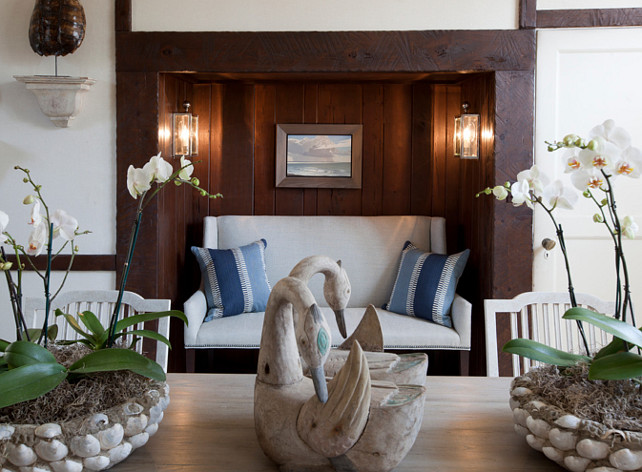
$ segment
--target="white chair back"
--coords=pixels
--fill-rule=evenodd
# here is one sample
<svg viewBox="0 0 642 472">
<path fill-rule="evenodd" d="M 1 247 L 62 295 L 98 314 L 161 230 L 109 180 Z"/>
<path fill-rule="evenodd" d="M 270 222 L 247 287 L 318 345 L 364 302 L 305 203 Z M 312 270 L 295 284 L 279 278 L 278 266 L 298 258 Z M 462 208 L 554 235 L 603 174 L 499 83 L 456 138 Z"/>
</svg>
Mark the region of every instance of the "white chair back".
<svg viewBox="0 0 642 472">
<path fill-rule="evenodd" d="M 58 339 L 73 340 L 79 338 L 79 334 L 75 332 L 63 317 L 55 318 L 54 311 L 59 308 L 65 313 L 73 315 L 86 311 L 94 313 L 106 328 L 109 323 L 119 295 L 117 290 L 88 290 L 84 291 L 77 291 L 61 292 L 51 304 L 50 311 L 49 325 L 58 324 Z M 126 291 L 123 295 L 120 312 L 119 319 L 139 313 L 157 312 L 170 310 L 171 303 L 170 299 L 145 299 L 135 293 Z M 42 328 L 44 320 L 45 304 L 45 297 L 25 297 L 23 303 L 23 311 L 28 328 Z M 168 346 L 160 342 L 154 342 L 156 349 L 155 361 L 167 372 Z M 157 332 L 169 339 L 170 326 L 168 316 L 158 320 Z M 143 341 L 139 340 L 136 344 L 136 351 L 144 355 Z M 143 329 L 142 323 L 128 329 Z"/>
<path fill-rule="evenodd" d="M 499 336 L 506 340 L 520 338 L 531 339 L 563 351 L 577 353 L 584 353 L 584 347 L 575 321 L 561 319 L 562 315 L 571 307 L 569 294 L 565 292 L 525 292 L 512 299 L 488 299 L 484 300 L 487 375 L 493 377 L 499 376 L 497 318 L 504 316 L 509 317 L 510 337 Z M 615 312 L 615 302 L 607 302 L 588 294 L 576 293 L 576 298 L 578 305 L 609 315 Z M 610 342 L 610 335 L 588 323 L 583 323 L 585 334 L 591 351 L 596 351 Z M 541 363 L 512 354 L 512 376 L 521 375 Z"/>
</svg>

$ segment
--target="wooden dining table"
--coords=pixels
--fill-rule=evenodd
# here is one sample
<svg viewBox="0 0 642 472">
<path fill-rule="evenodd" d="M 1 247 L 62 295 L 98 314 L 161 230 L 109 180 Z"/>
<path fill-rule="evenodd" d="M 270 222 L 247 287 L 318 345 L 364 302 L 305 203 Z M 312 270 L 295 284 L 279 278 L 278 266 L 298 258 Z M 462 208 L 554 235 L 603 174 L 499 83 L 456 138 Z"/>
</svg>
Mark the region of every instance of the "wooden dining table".
<svg viewBox="0 0 642 472">
<path fill-rule="evenodd" d="M 158 431 L 145 446 L 136 450 L 125 461 L 110 469 L 116 472 L 197 471 L 276 472 L 279 468 L 263 454 L 256 437 L 253 416 L 253 395 L 255 376 L 244 374 L 169 374 L 170 402 Z M 394 471 L 400 472 L 449 471 L 530 472 L 564 470 L 541 453 L 530 448 L 523 438 L 514 431 L 511 411 L 508 405 L 510 378 L 461 377 L 431 377 L 427 378 L 425 408 L 422 426 L 412 449 Z"/>
</svg>

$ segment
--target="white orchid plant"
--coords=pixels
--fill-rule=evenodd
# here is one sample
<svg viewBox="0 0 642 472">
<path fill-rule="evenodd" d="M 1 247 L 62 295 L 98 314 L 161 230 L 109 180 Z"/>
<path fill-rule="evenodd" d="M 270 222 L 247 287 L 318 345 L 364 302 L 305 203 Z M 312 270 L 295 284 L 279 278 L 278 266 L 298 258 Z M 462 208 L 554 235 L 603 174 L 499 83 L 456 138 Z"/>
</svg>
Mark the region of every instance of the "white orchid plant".
<svg viewBox="0 0 642 472">
<path fill-rule="evenodd" d="M 174 310 L 164 312 L 139 314 L 119 320 L 120 307 L 144 209 L 153 197 L 169 183 L 190 185 L 202 195 L 216 199 L 220 194 L 213 195 L 201 188 L 198 179 L 192 176 L 193 164 L 182 156 L 179 170 L 174 171 L 170 163 L 164 160 L 159 153 L 140 169 L 129 166 L 127 177 L 127 187 L 132 197 L 139 200 L 136 220 L 133 226 L 127 258 L 122 272 L 118 300 L 108 327 L 103 327 L 97 317 L 89 311 L 73 315 L 56 310 L 56 316 L 63 316 L 80 337 L 76 340 L 58 342 L 64 344 L 83 343 L 93 351 L 67 367 L 59 364 L 47 347 L 47 341 L 54 341 L 57 335 L 57 325 L 49 326 L 50 303 L 63 287 L 78 249 L 74 243 L 75 237 L 89 231 L 80 231 L 77 220 L 61 210 L 50 212 L 41 192 L 41 187 L 32 180 L 29 170 L 16 166 L 27 176 L 22 180 L 31 185 L 34 193 L 24 199 L 24 204 L 33 204 L 29 223 L 33 228 L 26 245 L 20 245 L 6 230 L 9 223 L 9 216 L 0 210 L 0 270 L 4 271 L 8 283 L 16 330 L 16 340 L 11 342 L 0 339 L 0 408 L 36 398 L 52 390 L 66 379 L 70 381 L 98 372 L 121 370 L 129 370 L 155 380 L 165 380 L 165 374 L 161 366 L 131 349 L 112 348 L 115 340 L 129 336 L 135 338 L 130 346 L 122 346 L 132 348 L 139 338 L 146 337 L 170 345 L 169 340 L 158 333 L 142 329 L 128 329 L 142 322 L 169 316 L 177 317 L 187 322 L 184 313 Z M 22 311 L 22 274 L 26 267 L 26 263 L 42 277 L 46 301 L 45 318 L 42 329 L 28 329 Z M 67 246 L 71 247 L 71 258 L 62 282 L 54 294 L 50 294 L 50 274 L 53 261 Z M 44 274 L 38 271 L 32 258 L 39 256 L 45 250 L 47 255 L 47 268 Z M 8 244 L 14 250 L 14 262 L 6 255 L 2 244 Z M 60 248 L 54 251 L 53 242 L 57 239 L 63 241 Z M 16 282 L 12 276 L 11 271 L 17 272 Z"/>
<path fill-rule="evenodd" d="M 639 228 L 631 216 L 619 218 L 613 184 L 618 177 L 639 178 L 642 174 L 642 152 L 631 145 L 631 136 L 623 129 L 616 126 L 613 120 L 608 120 L 590 130 L 588 141 L 574 134 L 568 135 L 561 141 L 547 142 L 549 153 L 564 149 L 565 172 L 569 173 L 573 188 L 566 186 L 560 179 L 552 182 L 535 166 L 518 174 L 515 182 L 487 188 L 478 194 L 494 195 L 497 200 L 506 200 L 509 196 L 514 206 L 526 205 L 532 209 L 538 205 L 544 210 L 553 223 L 565 263 L 571 307 L 562 318 L 576 321 L 587 355 L 563 352 L 537 342 L 525 339 L 513 339 L 502 348 L 506 352 L 520 355 L 539 361 L 560 366 L 571 366 L 580 362 L 589 363 L 589 379 L 632 379 L 639 382 L 642 375 L 642 331 L 636 328 L 630 289 L 630 280 L 622 243 L 622 237 L 634 238 Z M 616 279 L 615 301 L 616 309 L 613 317 L 591 311 L 577 306 L 571 274 L 571 270 L 562 227 L 555 219 L 556 208 L 573 209 L 578 199 L 578 192 L 595 204 L 597 210 L 593 217 L 594 222 L 604 225 L 614 243 Z M 590 353 L 581 322 L 588 322 L 613 335 L 613 341 L 596 353 Z"/>
</svg>

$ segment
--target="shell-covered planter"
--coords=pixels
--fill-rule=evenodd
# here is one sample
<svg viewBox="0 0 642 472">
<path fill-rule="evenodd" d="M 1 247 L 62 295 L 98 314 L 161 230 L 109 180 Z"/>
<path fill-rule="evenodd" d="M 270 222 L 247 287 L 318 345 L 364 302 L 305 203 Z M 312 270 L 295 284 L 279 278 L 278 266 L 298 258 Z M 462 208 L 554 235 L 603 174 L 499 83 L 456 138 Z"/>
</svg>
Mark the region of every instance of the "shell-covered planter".
<svg viewBox="0 0 642 472">
<path fill-rule="evenodd" d="M 0 472 L 67 472 L 98 471 L 107 469 L 127 458 L 133 450 L 144 445 L 157 430 L 169 401 L 169 386 L 165 383 L 161 389 L 150 389 L 143 395 L 99 413 L 59 423 L 50 423 L 39 425 L 0 424 Z"/>
<path fill-rule="evenodd" d="M 533 448 L 541 452 L 564 468 L 574 472 L 597 472 L 642 471 L 642 433 L 609 428 L 598 422 L 579 418 L 547 403 L 530 389 L 531 380 L 527 374 L 512 380 L 510 401 L 516 432 L 525 437 L 527 443 Z"/>
</svg>

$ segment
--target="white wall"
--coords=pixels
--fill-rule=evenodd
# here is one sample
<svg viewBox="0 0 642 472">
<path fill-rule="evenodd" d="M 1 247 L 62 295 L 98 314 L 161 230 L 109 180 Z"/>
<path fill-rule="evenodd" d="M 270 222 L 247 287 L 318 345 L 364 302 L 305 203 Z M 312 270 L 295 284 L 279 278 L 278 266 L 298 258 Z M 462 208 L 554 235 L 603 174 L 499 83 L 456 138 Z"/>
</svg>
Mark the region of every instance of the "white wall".
<svg viewBox="0 0 642 472">
<path fill-rule="evenodd" d="M 592 127 L 610 117 L 630 132 L 634 146 L 642 149 L 642 96 L 639 92 L 639 78 L 642 73 L 642 28 L 619 29 L 548 30 L 538 31 L 538 45 L 536 89 L 536 163 L 549 175 L 564 178 L 561 152 L 547 153 L 545 140 L 562 139 L 568 132 L 586 136 Z M 577 211 L 559 210 L 558 217 L 563 226 L 570 253 L 576 291 L 592 293 L 602 298 L 613 300 L 615 279 L 613 264 L 613 246 L 604 227 L 591 221 L 596 208 L 582 197 Z M 556 238 L 551 224 L 544 212 L 537 212 L 534 227 L 534 290 L 564 291 L 568 287 L 559 249 L 554 250 L 548 260 L 540 244 L 543 237 Z M 615 184 L 620 216 L 631 215 L 642 225 L 642 181 L 620 177 Z M 642 269 L 637 262 L 642 256 L 642 238 L 638 237 L 634 240 L 626 240 L 624 246 L 631 275 L 634 301 L 642 302 Z"/>
<path fill-rule="evenodd" d="M 29 228 L 26 223 L 31 209 L 21 203 L 31 188 L 22 182 L 23 175 L 12 169 L 16 164 L 30 169 L 35 180 L 42 185 L 45 198 L 53 208 L 62 208 L 77 218 L 82 228 L 92 230 L 93 234 L 78 239 L 77 244 L 83 254 L 115 254 L 115 80 L 114 1 L 84 0 L 83 4 L 87 19 L 87 33 L 82 45 L 75 53 L 59 59 L 59 75 L 90 76 L 98 80 L 86 97 L 84 109 L 69 129 L 56 128 L 40 110 L 34 96 L 20 83 L 13 79 L 13 75 L 54 74 L 54 58 L 37 56 L 29 47 L 28 26 L 34 2 L 22 0 L 3 0 L 0 4 L 0 209 L 10 214 L 9 232 L 21 242 L 26 244 Z M 113 273 L 76 273 L 67 283 L 75 288 L 114 288 Z M 13 338 L 13 323 L 3 276 L 0 285 L 0 338 Z M 25 277 L 26 295 L 40 296 L 43 290 L 32 273 Z"/>
<path fill-rule="evenodd" d="M 184 0 L 178 1 L 133 0 L 133 30 L 138 31 L 332 31 L 355 30 L 420 30 L 443 29 L 516 29 L 518 24 L 518 0 L 489 0 L 485 1 L 467 0 L 322 0 Z"/>
</svg>

